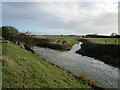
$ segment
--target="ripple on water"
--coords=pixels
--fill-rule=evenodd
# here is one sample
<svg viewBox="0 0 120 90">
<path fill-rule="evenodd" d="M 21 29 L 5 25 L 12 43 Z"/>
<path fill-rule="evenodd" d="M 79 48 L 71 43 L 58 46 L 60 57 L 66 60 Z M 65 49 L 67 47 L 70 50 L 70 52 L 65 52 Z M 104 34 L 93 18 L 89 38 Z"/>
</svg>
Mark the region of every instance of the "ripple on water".
<svg viewBox="0 0 120 90">
<path fill-rule="evenodd" d="M 92 79 L 98 83 L 105 86 L 110 87 L 117 88 L 118 86 L 118 82 L 120 82 L 120 80 L 118 78 L 118 71 L 119 69 L 108 65 L 101 61 L 97 60 L 96 60 L 93 58 L 92 58 L 85 56 L 80 55 L 75 53 L 75 51 L 79 49 L 80 47 L 80 42 L 79 44 L 75 44 L 71 49 L 70 51 L 61 52 L 59 51 L 46 48 L 34 47 L 34 50 L 39 54 L 45 58 L 46 58 L 51 61 L 62 66 L 66 69 L 72 71 L 73 73 L 80 74 L 84 75 Z"/>
</svg>

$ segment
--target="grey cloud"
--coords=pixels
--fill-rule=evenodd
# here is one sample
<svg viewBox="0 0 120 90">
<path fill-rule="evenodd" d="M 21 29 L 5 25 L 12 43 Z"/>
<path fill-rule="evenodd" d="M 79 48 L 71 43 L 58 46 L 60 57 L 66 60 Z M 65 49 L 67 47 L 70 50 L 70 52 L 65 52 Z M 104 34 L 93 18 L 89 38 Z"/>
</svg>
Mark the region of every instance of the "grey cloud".
<svg viewBox="0 0 120 90">
<path fill-rule="evenodd" d="M 116 31 L 117 29 L 117 13 L 111 13 L 105 12 L 99 15 L 95 16 L 89 15 L 89 11 L 87 15 L 87 11 L 84 18 L 78 17 L 77 16 L 78 20 L 72 21 L 72 20 L 68 22 L 63 22 L 65 21 L 60 19 L 63 19 L 58 17 L 51 12 L 44 12 L 45 11 L 41 9 L 44 4 L 45 4 L 46 7 L 47 5 L 46 3 L 34 3 L 28 2 L 24 3 L 20 2 L 18 3 L 14 3 L 10 2 L 12 3 L 3 3 L 3 8 L 2 12 L 3 18 L 3 23 L 13 23 L 29 25 L 40 27 L 48 28 L 52 29 L 56 29 L 60 30 L 60 29 L 66 32 L 77 32 L 81 34 L 90 33 L 105 33 L 105 34 Z M 92 10 L 94 4 L 90 3 L 85 3 L 79 4 L 81 3 L 75 3 L 79 5 L 79 9 L 84 9 L 84 7 L 86 11 L 88 10 Z M 39 7 L 40 8 L 33 7 L 37 4 Z M 57 4 L 56 2 L 55 4 Z M 48 10 L 49 11 L 49 7 Z M 80 14 L 82 14 L 81 12 Z M 67 3 L 66 4 L 67 6 Z M 59 4 L 58 5 L 59 7 Z"/>
</svg>

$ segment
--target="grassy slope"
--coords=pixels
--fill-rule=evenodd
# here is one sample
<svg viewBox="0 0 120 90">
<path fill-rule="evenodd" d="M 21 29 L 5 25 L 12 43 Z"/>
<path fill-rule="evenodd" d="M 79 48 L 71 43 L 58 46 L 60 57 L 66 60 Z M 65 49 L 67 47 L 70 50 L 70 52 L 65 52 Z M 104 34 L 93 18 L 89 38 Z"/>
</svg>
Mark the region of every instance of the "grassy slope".
<svg viewBox="0 0 120 90">
<path fill-rule="evenodd" d="M 65 72 L 52 65 L 51 65 L 45 61 L 42 60 L 35 55 L 28 51 L 21 48 L 19 47 L 21 46 L 10 44 L 3 44 L 3 68 L 2 66 L 3 74 L 3 81 L 2 83 L 4 88 L 18 88 L 22 87 L 29 88 L 49 88 L 47 87 L 54 88 L 68 88 L 66 87 L 73 88 L 85 88 L 89 87 L 89 86 L 82 83 L 82 81 L 78 80 L 73 77 L 69 75 Z"/>
</svg>

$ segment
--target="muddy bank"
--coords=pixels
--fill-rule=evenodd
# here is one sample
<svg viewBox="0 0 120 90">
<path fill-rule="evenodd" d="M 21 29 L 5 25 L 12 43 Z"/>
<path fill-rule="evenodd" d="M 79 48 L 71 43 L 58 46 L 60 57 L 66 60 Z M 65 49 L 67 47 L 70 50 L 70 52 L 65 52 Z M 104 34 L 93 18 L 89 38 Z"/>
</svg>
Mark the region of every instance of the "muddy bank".
<svg viewBox="0 0 120 90">
<path fill-rule="evenodd" d="M 120 58 L 119 52 L 120 48 L 120 45 L 114 45 L 100 44 L 96 44 L 89 41 L 85 39 L 80 39 L 79 41 L 83 42 L 82 46 L 81 44 L 81 50 L 80 48 L 77 52 L 76 50 L 76 53 L 81 54 L 85 56 L 94 57 L 92 58 L 98 59 L 102 61 L 107 64 L 117 67 L 119 67 L 120 69 L 120 60 L 119 62 Z"/>
</svg>

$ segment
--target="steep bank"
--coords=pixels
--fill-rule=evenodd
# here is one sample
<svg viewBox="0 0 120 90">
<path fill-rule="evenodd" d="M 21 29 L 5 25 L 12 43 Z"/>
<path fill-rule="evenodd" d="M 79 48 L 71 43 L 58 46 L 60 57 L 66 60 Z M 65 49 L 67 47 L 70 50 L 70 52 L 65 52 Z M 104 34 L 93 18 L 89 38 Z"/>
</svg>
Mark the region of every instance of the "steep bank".
<svg viewBox="0 0 120 90">
<path fill-rule="evenodd" d="M 88 40 L 84 39 L 79 40 L 84 43 L 81 45 L 81 49 L 76 52 L 76 53 L 91 57 L 96 58 L 94 59 L 98 59 L 110 65 L 115 66 L 120 68 L 119 64 L 120 66 L 120 60 L 119 62 L 120 58 L 119 52 L 120 48 L 120 45 L 105 44 L 99 44 L 93 43 Z"/>
<path fill-rule="evenodd" d="M 35 55 L 29 51 L 26 50 L 21 48 L 21 47 L 17 45 L 4 43 L 3 46 L 3 61 L 2 59 L 3 65 L 2 69 L 3 73 L 2 82 L 3 88 L 89 88 L 91 87 L 83 83 L 83 82 L 79 80 L 78 80 L 73 77 L 69 75 L 65 72 L 59 69 L 52 65 L 51 65 L 47 62 L 39 58 Z"/>
</svg>

